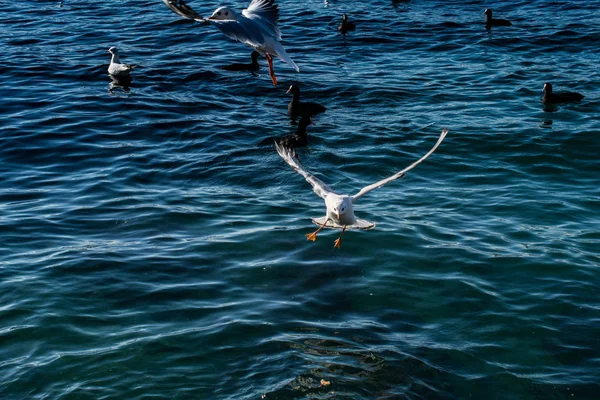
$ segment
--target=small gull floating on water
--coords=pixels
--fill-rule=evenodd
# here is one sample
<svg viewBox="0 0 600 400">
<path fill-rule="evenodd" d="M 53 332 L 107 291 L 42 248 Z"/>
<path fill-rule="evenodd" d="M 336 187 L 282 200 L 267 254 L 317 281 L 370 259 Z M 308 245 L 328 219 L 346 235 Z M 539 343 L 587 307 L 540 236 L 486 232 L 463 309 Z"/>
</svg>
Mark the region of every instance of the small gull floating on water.
<svg viewBox="0 0 600 400">
<path fill-rule="evenodd" d="M 120 61 L 118 48 L 113 46 L 106 51 L 112 55 L 110 64 L 108 68 L 108 72 L 111 76 L 116 77 L 125 77 L 130 75 L 130 71 L 139 66 L 136 65 L 123 63 L 120 62 Z"/>
<path fill-rule="evenodd" d="M 265 55 L 269 65 L 269 70 L 273 85 L 277 85 L 277 80 L 273 68 L 272 55 L 275 55 L 291 66 L 299 73 L 299 68 L 287 53 L 279 41 L 281 40 L 281 33 L 278 27 L 279 10 L 274 0 L 252 0 L 247 9 L 242 10 L 241 15 L 231 8 L 225 7 L 218 7 L 208 19 L 203 18 L 182 0 L 162 0 L 175 13 L 186 18 L 212 23 L 224 34 L 230 38 L 250 46 L 260 53 Z"/>
<path fill-rule="evenodd" d="M 293 149 L 282 146 L 276 142 L 275 146 L 279 155 L 287 163 L 310 183 L 314 191 L 317 195 L 325 200 L 326 210 L 326 216 L 313 219 L 313 222 L 320 227 L 314 232 L 306 235 L 308 240 L 315 241 L 317 233 L 324 228 L 342 229 L 340 236 L 334 243 L 334 248 L 340 248 L 342 236 L 346 229 L 372 229 L 376 224 L 355 217 L 353 205 L 359 198 L 369 192 L 401 177 L 427 158 L 437 149 L 448 133 L 447 129 L 443 129 L 437 142 L 431 150 L 418 160 L 399 172 L 387 178 L 363 188 L 356 194 L 352 196 L 344 195 L 340 195 L 335 192 L 327 185 L 304 169 Z"/>
</svg>

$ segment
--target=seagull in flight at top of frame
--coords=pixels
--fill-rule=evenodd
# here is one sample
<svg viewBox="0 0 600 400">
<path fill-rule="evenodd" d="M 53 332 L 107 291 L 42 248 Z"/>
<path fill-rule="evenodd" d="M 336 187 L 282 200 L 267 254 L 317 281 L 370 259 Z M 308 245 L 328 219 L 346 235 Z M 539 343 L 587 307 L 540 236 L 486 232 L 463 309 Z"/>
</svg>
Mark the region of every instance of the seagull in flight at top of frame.
<svg viewBox="0 0 600 400">
<path fill-rule="evenodd" d="M 278 27 L 279 10 L 275 0 L 252 0 L 248 7 L 239 14 L 234 10 L 228 7 L 218 7 L 211 16 L 206 19 L 202 17 L 182 0 L 162 0 L 175 13 L 185 18 L 212 23 L 223 33 L 230 38 L 248 45 L 265 56 L 268 62 L 270 75 L 274 86 L 278 83 L 273 68 L 272 55 L 277 56 L 299 72 L 299 68 L 291 58 L 280 43 L 281 33 Z"/>
</svg>

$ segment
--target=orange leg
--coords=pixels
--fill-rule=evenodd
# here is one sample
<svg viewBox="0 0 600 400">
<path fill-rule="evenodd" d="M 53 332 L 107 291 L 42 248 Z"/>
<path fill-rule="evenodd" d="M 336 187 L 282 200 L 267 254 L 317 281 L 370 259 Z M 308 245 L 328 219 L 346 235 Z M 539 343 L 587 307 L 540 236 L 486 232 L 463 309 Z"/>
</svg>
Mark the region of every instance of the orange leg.
<svg viewBox="0 0 600 400">
<path fill-rule="evenodd" d="M 317 233 L 321 231 L 326 225 L 328 221 L 327 219 L 324 224 L 319 227 L 316 231 L 309 234 L 306 234 L 307 239 L 311 241 L 315 241 Z"/>
<path fill-rule="evenodd" d="M 344 232 L 346 228 L 346 226 L 344 226 L 341 233 L 339 238 L 335 240 L 334 244 L 334 248 L 338 248 L 338 250 L 341 246 L 341 240 Z"/>
<path fill-rule="evenodd" d="M 269 53 L 265 53 L 266 58 L 268 62 L 270 76 L 272 80 L 274 86 L 278 85 L 277 84 L 277 79 L 275 75 L 273 65 L 273 61 L 271 56 Z"/>
</svg>

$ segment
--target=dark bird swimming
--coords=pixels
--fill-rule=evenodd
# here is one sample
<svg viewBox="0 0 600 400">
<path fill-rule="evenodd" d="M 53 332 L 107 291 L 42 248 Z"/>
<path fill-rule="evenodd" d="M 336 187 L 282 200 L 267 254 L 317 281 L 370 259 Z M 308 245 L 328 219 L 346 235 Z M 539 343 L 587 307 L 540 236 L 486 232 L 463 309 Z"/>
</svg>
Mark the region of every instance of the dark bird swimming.
<svg viewBox="0 0 600 400">
<path fill-rule="evenodd" d="M 543 89 L 543 94 L 542 101 L 545 103 L 559 103 L 576 102 L 581 100 L 585 97 L 579 93 L 573 92 L 563 92 L 553 93 L 552 83 L 545 83 Z"/>
<path fill-rule="evenodd" d="M 297 129 L 295 133 L 287 135 L 283 137 L 269 137 L 265 139 L 258 143 L 259 146 L 270 145 L 274 144 L 276 142 L 281 145 L 287 148 L 305 147 L 308 143 L 308 134 L 306 131 L 307 125 L 313 124 L 312 120 L 310 116 L 303 116 L 299 121 Z"/>
<path fill-rule="evenodd" d="M 491 9 L 487 9 L 482 13 L 486 15 L 486 19 L 485 24 L 488 29 L 492 26 L 511 26 L 512 24 L 511 22 L 505 19 L 501 19 L 493 18 L 492 15 L 492 11 Z"/>
<path fill-rule="evenodd" d="M 325 107 L 319 104 L 312 102 L 300 102 L 300 90 L 298 86 L 293 83 L 285 94 L 293 93 L 293 97 L 288 106 L 288 115 L 292 118 L 303 116 L 311 116 L 322 113 L 326 111 Z"/>
<path fill-rule="evenodd" d="M 229 71 L 245 71 L 256 72 L 259 70 L 258 57 L 261 55 L 256 51 L 252 51 L 251 56 L 252 61 L 250 64 L 240 63 L 236 63 L 222 67 L 221 69 Z"/>
<path fill-rule="evenodd" d="M 347 32 L 355 30 L 356 26 L 355 22 L 349 22 L 348 19 L 347 14 L 343 14 L 342 21 L 342 23 L 338 26 L 338 30 L 345 36 Z"/>
</svg>

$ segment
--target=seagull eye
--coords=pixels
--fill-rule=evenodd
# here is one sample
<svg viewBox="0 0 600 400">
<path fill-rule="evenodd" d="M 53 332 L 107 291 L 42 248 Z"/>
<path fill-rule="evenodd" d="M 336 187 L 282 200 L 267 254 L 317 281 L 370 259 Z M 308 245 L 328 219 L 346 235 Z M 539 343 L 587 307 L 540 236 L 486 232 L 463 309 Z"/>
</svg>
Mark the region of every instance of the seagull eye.
<svg viewBox="0 0 600 400">
<path fill-rule="evenodd" d="M 221 15 L 221 12 L 218 12 L 217 15 Z"/>
<path fill-rule="evenodd" d="M 228 14 L 228 12 L 225 12 L 226 17 Z"/>
</svg>

